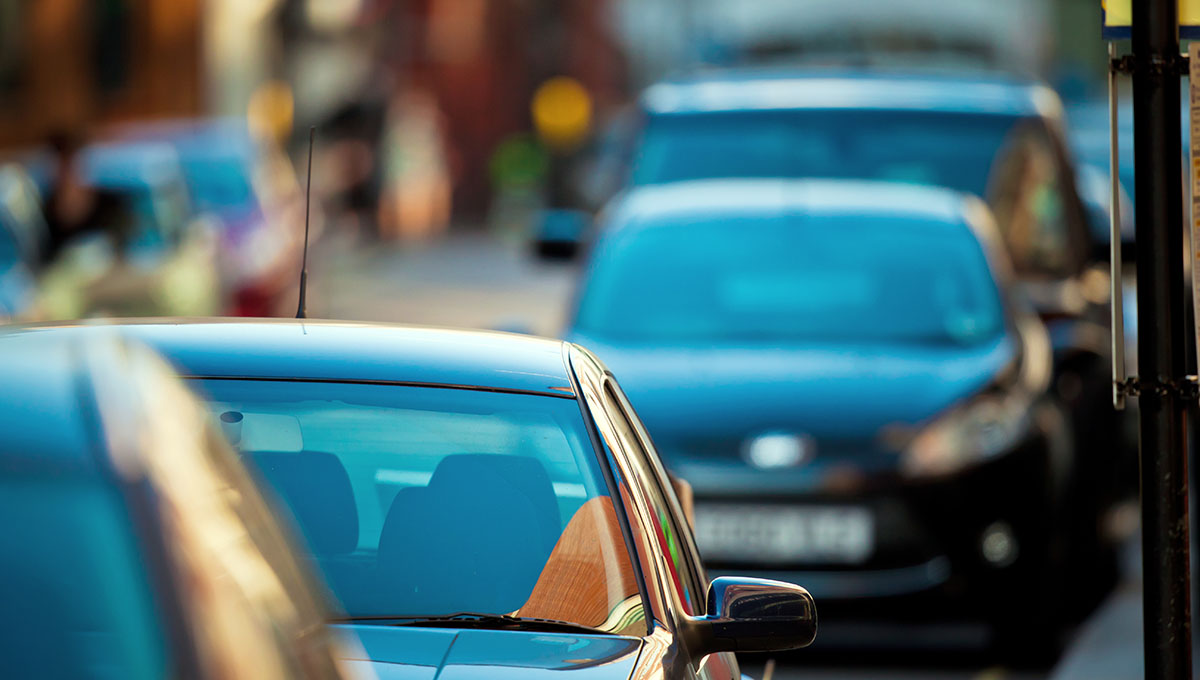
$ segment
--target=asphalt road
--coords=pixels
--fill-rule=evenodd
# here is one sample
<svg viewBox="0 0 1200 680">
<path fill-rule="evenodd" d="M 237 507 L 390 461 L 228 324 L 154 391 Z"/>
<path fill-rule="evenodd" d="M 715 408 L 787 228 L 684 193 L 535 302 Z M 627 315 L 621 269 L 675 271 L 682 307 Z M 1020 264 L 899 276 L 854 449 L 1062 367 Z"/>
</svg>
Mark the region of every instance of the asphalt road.
<svg viewBox="0 0 1200 680">
<path fill-rule="evenodd" d="M 554 336 L 564 327 L 564 309 L 573 292 L 577 269 L 573 264 L 549 264 L 535 260 L 524 243 L 500 241 L 480 234 L 458 235 L 444 241 L 406 246 L 372 244 L 362 245 L 336 235 L 325 238 L 314 250 L 309 269 L 310 315 L 316 317 L 514 330 Z M 777 679 L 842 680 L 891 679 L 974 680 L 1030 680 L 1047 677 L 1047 672 L 1013 671 L 995 665 L 970 645 L 970 640 L 983 638 L 970 631 L 949 628 L 925 633 L 922 649 L 903 651 L 880 649 L 803 650 L 780 659 L 774 675 Z M 748 660 L 744 672 L 761 679 L 763 659 Z M 886 639 L 886 635 L 868 627 L 857 631 L 859 639 Z M 945 640 L 955 640 L 957 644 L 941 645 Z"/>
</svg>

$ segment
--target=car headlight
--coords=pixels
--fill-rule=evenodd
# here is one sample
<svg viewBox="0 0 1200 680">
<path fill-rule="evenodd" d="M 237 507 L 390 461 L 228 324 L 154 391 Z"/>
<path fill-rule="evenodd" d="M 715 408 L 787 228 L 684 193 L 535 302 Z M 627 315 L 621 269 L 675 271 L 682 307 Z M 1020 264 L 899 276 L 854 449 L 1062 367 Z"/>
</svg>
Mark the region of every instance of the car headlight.
<svg viewBox="0 0 1200 680">
<path fill-rule="evenodd" d="M 907 476 L 919 477 L 949 474 L 1007 452 L 1021 442 L 1028 434 L 1031 424 L 1029 401 L 1015 396 L 981 395 L 962 406 L 954 409 L 920 430 L 903 451 L 900 470 Z"/>
</svg>

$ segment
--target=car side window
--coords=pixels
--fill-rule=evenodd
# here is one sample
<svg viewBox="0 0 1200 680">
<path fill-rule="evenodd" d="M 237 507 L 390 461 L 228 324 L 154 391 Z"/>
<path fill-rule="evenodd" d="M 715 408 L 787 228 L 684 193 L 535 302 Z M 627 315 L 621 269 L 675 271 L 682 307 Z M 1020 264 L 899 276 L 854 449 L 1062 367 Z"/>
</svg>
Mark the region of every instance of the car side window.
<svg viewBox="0 0 1200 680">
<path fill-rule="evenodd" d="M 999 229 L 1018 272 L 1056 276 L 1068 275 L 1077 255 L 1072 230 L 1072 210 L 1069 191 L 1055 147 L 1047 132 L 1041 126 L 1029 125 L 1017 126 L 993 165 L 988 191 L 988 200 L 995 214 Z"/>
<path fill-rule="evenodd" d="M 638 474 L 647 484 L 655 520 L 655 539 L 668 562 L 670 585 L 676 592 L 688 615 L 703 614 L 706 584 L 698 567 L 695 548 L 691 538 L 690 530 L 680 504 L 660 465 L 654 465 L 655 458 L 644 430 L 613 380 L 605 380 L 604 396 L 605 406 L 613 415 L 613 422 L 623 446 L 629 453 L 638 469 Z"/>
</svg>

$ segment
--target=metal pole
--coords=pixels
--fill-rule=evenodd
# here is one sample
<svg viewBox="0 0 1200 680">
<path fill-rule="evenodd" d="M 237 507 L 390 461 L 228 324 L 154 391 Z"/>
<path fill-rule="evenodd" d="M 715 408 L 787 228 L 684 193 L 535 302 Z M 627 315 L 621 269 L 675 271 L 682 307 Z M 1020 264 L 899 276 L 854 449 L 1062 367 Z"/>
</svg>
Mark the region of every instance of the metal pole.
<svg viewBox="0 0 1200 680">
<path fill-rule="evenodd" d="M 1119 132 L 1117 72 L 1115 68 L 1108 68 L 1108 92 L 1110 139 L 1110 297 L 1111 331 L 1111 353 L 1113 380 L 1112 395 L 1114 409 L 1120 411 L 1125 409 L 1125 397 L 1122 386 L 1126 379 L 1125 342 L 1125 330 L 1123 306 L 1123 274 L 1120 194 L 1121 190 L 1119 167 Z M 1116 57 L 1116 43 L 1109 41 L 1108 48 L 1110 63 Z"/>
<path fill-rule="evenodd" d="M 1180 115 L 1179 48 L 1176 0 L 1140 0 L 1132 3 L 1133 89 L 1136 179 L 1136 217 L 1139 336 L 1138 350 L 1141 391 L 1139 406 L 1144 596 L 1145 677 L 1149 680 L 1183 680 L 1191 677 L 1190 581 L 1186 446 L 1186 404 L 1177 390 L 1155 388 L 1176 385 L 1186 372 L 1186 343 L 1183 256 L 1183 213 Z"/>
</svg>

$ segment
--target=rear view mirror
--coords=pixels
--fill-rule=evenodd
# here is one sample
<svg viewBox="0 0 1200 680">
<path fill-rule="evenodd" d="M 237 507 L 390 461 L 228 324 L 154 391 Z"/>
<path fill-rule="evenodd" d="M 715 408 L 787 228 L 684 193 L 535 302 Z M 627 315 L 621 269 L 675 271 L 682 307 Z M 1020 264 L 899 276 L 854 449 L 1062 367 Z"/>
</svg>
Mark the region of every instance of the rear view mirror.
<svg viewBox="0 0 1200 680">
<path fill-rule="evenodd" d="M 690 643 L 696 646 L 701 655 L 723 652 L 754 652 L 783 651 L 807 646 L 815 639 L 817 628 L 817 614 L 814 600 L 805 588 L 789 583 L 748 577 L 718 577 L 709 587 L 707 599 L 707 615 L 690 620 L 688 631 L 691 637 Z"/>
<path fill-rule="evenodd" d="M 546 259 L 565 260 L 573 259 L 578 253 L 591 218 L 589 214 L 580 210 L 557 209 L 546 209 L 539 213 L 535 227 L 535 251 L 539 257 Z"/>
</svg>

